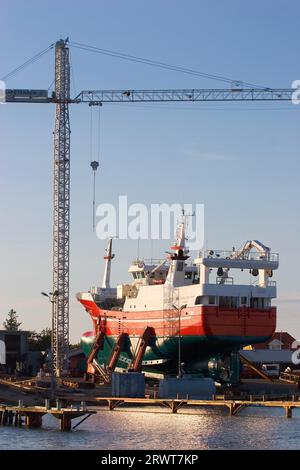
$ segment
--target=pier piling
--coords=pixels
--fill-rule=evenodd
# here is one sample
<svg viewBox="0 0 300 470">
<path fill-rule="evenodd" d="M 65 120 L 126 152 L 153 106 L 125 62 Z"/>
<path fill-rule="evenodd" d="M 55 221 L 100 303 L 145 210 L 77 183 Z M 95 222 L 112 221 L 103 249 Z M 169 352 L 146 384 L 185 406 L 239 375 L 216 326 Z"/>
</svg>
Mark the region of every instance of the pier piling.
<svg viewBox="0 0 300 470">
<path fill-rule="evenodd" d="M 290 406 L 286 406 L 288 407 L 285 407 L 285 414 L 286 418 L 292 418 L 292 409 L 294 409 Z"/>
<path fill-rule="evenodd" d="M 25 418 L 25 423 L 28 428 L 40 428 L 42 425 L 44 415 L 49 414 L 57 418 L 60 422 L 60 431 L 70 431 L 72 427 L 72 419 L 88 415 L 86 418 L 96 413 L 94 410 L 87 410 L 85 403 L 77 406 L 77 410 L 72 408 L 62 408 L 61 402 L 59 401 L 56 408 L 51 408 L 50 403 L 45 403 L 45 407 L 39 406 L 21 406 L 21 402 L 16 406 L 4 405 L 0 406 L 0 425 L 8 425 L 16 427 L 21 427 L 23 423 L 23 418 Z"/>
<path fill-rule="evenodd" d="M 27 427 L 32 428 L 40 428 L 42 425 L 42 418 L 43 414 L 41 413 L 28 413 L 26 416 L 26 423 Z"/>
</svg>

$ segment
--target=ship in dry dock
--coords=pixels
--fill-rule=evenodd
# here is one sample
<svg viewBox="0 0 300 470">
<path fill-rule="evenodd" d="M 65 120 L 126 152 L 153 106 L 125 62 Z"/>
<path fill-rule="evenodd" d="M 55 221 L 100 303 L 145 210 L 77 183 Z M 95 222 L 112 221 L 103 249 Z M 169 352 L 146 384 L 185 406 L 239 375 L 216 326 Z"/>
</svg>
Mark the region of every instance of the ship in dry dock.
<svg viewBox="0 0 300 470">
<path fill-rule="evenodd" d="M 247 241 L 241 248 L 227 251 L 206 250 L 200 251 L 197 257 L 191 261 L 186 243 L 186 220 L 184 216 L 177 229 L 175 242 L 165 259 L 157 261 L 135 260 L 128 269 L 132 277 L 132 283 L 110 287 L 110 274 L 112 259 L 112 239 L 109 240 L 105 261 L 104 277 L 101 287 L 93 287 L 87 292 L 79 292 L 76 297 L 91 317 L 93 328 L 82 335 L 82 348 L 88 357 L 97 337 L 102 334 L 103 341 L 90 367 L 106 367 L 116 347 L 120 349 L 116 364 L 117 369 L 129 370 L 141 337 L 148 331 L 147 345 L 141 363 L 142 370 L 150 376 L 154 374 L 162 376 L 177 374 L 178 346 L 180 348 L 182 372 L 204 377 L 210 377 L 221 383 L 234 383 L 239 379 L 240 363 L 237 351 L 246 345 L 264 342 L 273 336 L 276 325 L 276 307 L 271 304 L 276 295 L 276 283 L 273 279 L 273 274 L 279 264 L 278 254 L 271 252 L 270 248 L 256 240 Z"/>
</svg>

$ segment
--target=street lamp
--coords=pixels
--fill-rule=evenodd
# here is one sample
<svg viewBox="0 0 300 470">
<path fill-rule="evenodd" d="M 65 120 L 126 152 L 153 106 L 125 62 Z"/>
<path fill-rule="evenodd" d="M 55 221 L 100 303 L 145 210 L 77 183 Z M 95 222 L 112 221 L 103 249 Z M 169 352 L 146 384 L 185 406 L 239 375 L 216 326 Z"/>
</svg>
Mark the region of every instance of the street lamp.
<svg viewBox="0 0 300 470">
<path fill-rule="evenodd" d="M 50 294 L 44 293 L 46 292 L 41 292 L 41 295 L 46 296 L 44 297 L 48 297 L 49 301 L 53 304 L 54 303 L 57 296 L 58 296 L 58 292 L 57 289 L 54 293 L 50 292 L 48 293 Z"/>
<path fill-rule="evenodd" d="M 175 305 L 173 303 L 173 307 L 178 313 L 178 378 L 181 378 L 182 376 L 181 365 L 181 314 L 182 310 L 186 308 L 188 304 L 184 304 L 179 307 L 179 308 Z"/>
<path fill-rule="evenodd" d="M 53 320 L 54 318 L 52 314 L 52 318 L 51 339 L 51 355 L 50 370 L 51 390 L 51 399 L 53 399 L 55 394 L 55 390 L 56 386 L 54 374 L 53 350 L 53 346 L 54 328 L 54 322 Z M 44 292 L 41 292 L 41 296 L 42 295 L 48 298 L 50 303 L 53 305 L 57 300 L 59 293 L 57 289 L 56 291 L 52 292 L 54 293 L 50 292 L 48 294 Z"/>
</svg>

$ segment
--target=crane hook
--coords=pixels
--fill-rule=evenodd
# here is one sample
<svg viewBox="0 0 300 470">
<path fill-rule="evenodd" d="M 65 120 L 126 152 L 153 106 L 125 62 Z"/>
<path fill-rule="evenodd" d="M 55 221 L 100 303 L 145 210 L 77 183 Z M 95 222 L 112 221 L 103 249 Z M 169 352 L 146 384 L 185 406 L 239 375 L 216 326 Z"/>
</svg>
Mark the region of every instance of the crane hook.
<svg viewBox="0 0 300 470">
<path fill-rule="evenodd" d="M 90 165 L 92 168 L 94 172 L 96 172 L 99 166 L 99 162 L 97 161 L 92 161 L 90 164 Z"/>
</svg>

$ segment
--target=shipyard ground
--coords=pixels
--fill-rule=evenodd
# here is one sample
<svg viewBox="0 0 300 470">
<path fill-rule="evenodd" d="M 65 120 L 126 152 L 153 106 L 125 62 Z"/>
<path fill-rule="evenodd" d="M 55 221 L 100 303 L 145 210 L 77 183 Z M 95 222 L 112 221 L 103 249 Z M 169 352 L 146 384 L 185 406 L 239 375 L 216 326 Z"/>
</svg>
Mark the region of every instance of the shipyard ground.
<svg viewBox="0 0 300 470">
<path fill-rule="evenodd" d="M 80 378 L 72 378 L 60 379 L 56 385 L 55 390 L 51 389 L 51 381 L 49 377 L 41 379 L 21 379 L 10 376 L 0 377 L 0 403 L 15 404 L 21 399 L 26 405 L 39 405 L 44 403 L 45 399 L 60 400 L 67 403 L 79 402 L 83 401 L 91 405 L 99 404 L 99 398 L 112 396 L 111 385 L 100 385 L 87 382 Z M 266 396 L 274 399 L 286 398 L 294 396 L 300 397 L 300 391 L 297 384 L 284 383 L 279 380 L 272 382 L 262 379 L 243 379 L 239 385 L 226 389 L 222 389 L 218 391 L 217 396 L 231 398 L 247 399 L 251 396 Z M 158 391 L 158 383 L 150 382 L 146 385 L 145 398 L 156 398 Z"/>
<path fill-rule="evenodd" d="M 143 398 L 113 397 L 111 385 L 97 385 L 93 383 L 86 382 L 82 379 L 75 379 L 69 378 L 57 380 L 54 388 L 50 378 L 22 380 L 7 376 L 0 378 L 0 425 L 19 427 L 39 428 L 43 426 L 43 417 L 50 414 L 56 418 L 62 431 L 70 431 L 76 428 L 93 414 L 104 411 L 111 412 L 118 409 L 122 412 L 131 411 L 139 412 L 144 411 L 160 413 L 187 413 L 197 414 L 202 409 L 210 410 L 214 409 L 225 410 L 232 417 L 237 415 L 243 410 L 250 407 L 279 408 L 283 409 L 286 418 L 292 418 L 294 409 L 300 409 L 300 392 L 297 385 L 275 381 L 271 383 L 262 379 L 248 379 L 231 389 L 221 390 L 209 400 L 190 399 L 188 395 L 183 398 L 158 398 L 158 385 L 149 381 Z M 82 417 L 73 425 L 73 420 Z"/>
</svg>

